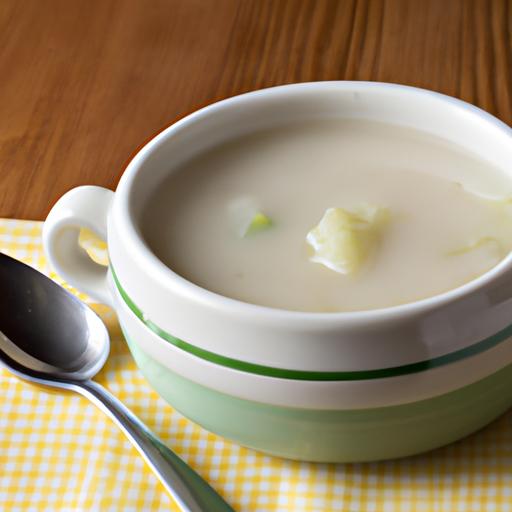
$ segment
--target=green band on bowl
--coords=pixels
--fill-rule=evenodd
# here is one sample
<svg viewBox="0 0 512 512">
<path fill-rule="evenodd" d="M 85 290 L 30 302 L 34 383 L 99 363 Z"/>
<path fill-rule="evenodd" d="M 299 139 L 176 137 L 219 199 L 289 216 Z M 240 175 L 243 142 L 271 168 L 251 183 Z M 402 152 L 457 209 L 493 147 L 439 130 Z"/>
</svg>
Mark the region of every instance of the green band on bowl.
<svg viewBox="0 0 512 512">
<path fill-rule="evenodd" d="M 147 318 L 128 295 L 121 285 L 111 265 L 110 267 L 113 279 L 122 298 L 130 309 L 145 326 L 163 339 L 177 347 L 197 357 L 216 364 L 241 371 L 271 377 L 298 380 L 325 381 L 348 381 L 378 379 L 416 373 L 449 364 L 483 352 L 497 345 L 512 336 L 512 325 L 483 340 L 465 348 L 437 357 L 419 362 L 393 367 L 379 369 L 356 371 L 307 371 L 277 368 L 251 363 L 217 354 L 190 344 L 169 334 Z"/>
</svg>

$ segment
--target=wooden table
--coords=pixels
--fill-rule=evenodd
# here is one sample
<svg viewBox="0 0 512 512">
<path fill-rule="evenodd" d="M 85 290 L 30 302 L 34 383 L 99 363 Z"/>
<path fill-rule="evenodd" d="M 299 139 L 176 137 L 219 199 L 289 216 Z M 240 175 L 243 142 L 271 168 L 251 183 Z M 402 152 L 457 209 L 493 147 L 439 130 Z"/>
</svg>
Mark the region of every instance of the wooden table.
<svg viewBox="0 0 512 512">
<path fill-rule="evenodd" d="M 340 79 L 389 81 L 428 88 L 468 100 L 512 124 L 512 0 L 98 0 L 0 0 L 0 217 L 43 219 L 54 201 L 69 188 L 81 184 L 98 184 L 114 188 L 127 161 L 146 140 L 174 119 L 212 101 L 259 88 L 293 82 Z"/>
</svg>

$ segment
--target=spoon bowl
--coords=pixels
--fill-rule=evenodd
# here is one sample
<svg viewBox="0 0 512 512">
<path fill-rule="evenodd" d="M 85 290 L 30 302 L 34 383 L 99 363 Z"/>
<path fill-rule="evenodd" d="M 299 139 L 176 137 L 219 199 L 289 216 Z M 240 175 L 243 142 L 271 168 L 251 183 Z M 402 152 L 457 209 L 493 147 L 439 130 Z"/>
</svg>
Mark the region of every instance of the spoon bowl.
<svg viewBox="0 0 512 512">
<path fill-rule="evenodd" d="M 99 317 L 81 301 L 56 283 L 32 268 L 4 254 L 0 254 L 0 281 L 3 292 L 0 296 L 0 349 L 11 361 L 15 370 L 52 380 L 56 379 L 83 380 L 92 378 L 103 366 L 108 356 L 110 347 L 108 331 Z"/>
</svg>

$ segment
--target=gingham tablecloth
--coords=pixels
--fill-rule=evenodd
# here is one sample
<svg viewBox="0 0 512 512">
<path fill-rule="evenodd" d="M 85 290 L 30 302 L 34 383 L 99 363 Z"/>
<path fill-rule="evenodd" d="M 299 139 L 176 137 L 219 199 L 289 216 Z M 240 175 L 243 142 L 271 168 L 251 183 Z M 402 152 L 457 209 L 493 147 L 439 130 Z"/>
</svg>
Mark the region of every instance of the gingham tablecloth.
<svg viewBox="0 0 512 512">
<path fill-rule="evenodd" d="M 379 463 L 334 465 L 293 462 L 271 457 L 239 446 L 205 431 L 176 412 L 151 389 L 136 368 L 123 339 L 113 313 L 104 306 L 93 305 L 108 326 L 111 336 L 111 356 L 97 379 L 114 393 L 174 450 L 216 488 L 237 511 L 346 512 L 388 511 L 497 512 L 512 510 L 512 413 L 506 415 L 484 430 L 460 442 L 421 456 Z M 77 395 L 49 392 L 22 382 L 0 368 L 0 510 L 8 512 L 27 511 L 85 511 L 89 512 L 128 511 L 168 511 L 177 509 L 135 450 L 108 418 L 85 399 Z M 40 243 L 41 223 L 0 219 L 0 250 L 24 261 L 43 271 L 48 271 Z"/>
</svg>

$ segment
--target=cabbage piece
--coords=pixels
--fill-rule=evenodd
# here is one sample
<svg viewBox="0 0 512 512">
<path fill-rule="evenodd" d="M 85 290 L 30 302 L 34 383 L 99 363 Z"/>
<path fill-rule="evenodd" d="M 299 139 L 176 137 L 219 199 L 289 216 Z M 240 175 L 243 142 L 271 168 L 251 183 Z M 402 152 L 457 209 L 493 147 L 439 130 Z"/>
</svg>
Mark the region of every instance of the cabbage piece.
<svg viewBox="0 0 512 512">
<path fill-rule="evenodd" d="M 483 237 L 463 247 L 455 249 L 447 253 L 448 256 L 458 256 L 469 253 L 476 250 L 484 248 L 490 252 L 493 256 L 499 260 L 503 258 L 505 252 L 502 245 L 498 239 L 491 237 Z"/>
<path fill-rule="evenodd" d="M 362 204 L 356 208 L 349 210 L 341 208 L 330 208 L 326 210 L 318 225 L 307 234 L 306 240 L 314 250 L 314 255 L 309 259 L 313 262 L 319 263 L 336 272 L 344 274 L 352 274 L 362 266 L 378 244 L 382 228 L 386 223 L 389 217 L 388 209 L 368 204 Z"/>
<path fill-rule="evenodd" d="M 260 211 L 256 211 L 253 216 L 245 231 L 244 236 L 266 229 L 272 226 L 272 220 Z"/>
<path fill-rule="evenodd" d="M 491 259 L 497 262 L 504 258 L 507 252 L 502 241 L 494 237 L 488 236 L 484 236 L 473 241 L 467 245 L 453 250 L 447 253 L 448 256 L 460 256 L 466 254 L 480 252 L 487 255 Z M 455 185 L 465 192 L 474 196 L 475 198 L 493 208 L 499 215 L 499 220 L 507 220 L 512 212 L 512 197 L 508 196 L 492 196 L 470 189 L 458 182 L 454 182 Z"/>
<path fill-rule="evenodd" d="M 229 207 L 231 216 L 235 230 L 240 238 L 242 238 L 270 228 L 273 224 L 272 219 L 264 213 L 259 207 L 257 203 L 253 198 L 243 197 L 232 202 Z"/>
</svg>

